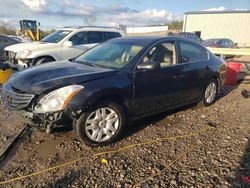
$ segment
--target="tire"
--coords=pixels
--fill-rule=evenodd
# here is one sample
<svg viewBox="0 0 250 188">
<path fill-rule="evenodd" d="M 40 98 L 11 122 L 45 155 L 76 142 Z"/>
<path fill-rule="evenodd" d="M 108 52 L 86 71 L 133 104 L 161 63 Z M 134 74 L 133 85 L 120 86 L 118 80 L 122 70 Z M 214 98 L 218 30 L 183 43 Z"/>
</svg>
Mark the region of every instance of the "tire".
<svg viewBox="0 0 250 188">
<path fill-rule="evenodd" d="M 215 103 L 218 92 L 218 84 L 216 80 L 215 79 L 211 79 L 208 83 L 203 93 L 202 99 L 199 105 L 199 106 L 203 106 L 207 107 Z"/>
<path fill-rule="evenodd" d="M 81 115 L 79 119 L 75 121 L 75 128 L 76 132 L 83 144 L 93 147 L 102 146 L 110 144 L 117 140 L 120 136 L 125 125 L 125 116 L 123 108 L 119 104 L 112 102 L 107 101 L 95 106 L 87 112 Z"/>
<path fill-rule="evenodd" d="M 41 57 L 43 58 L 38 58 L 34 63 L 34 65 L 40 65 L 41 64 L 50 62 L 55 61 L 55 60 L 49 57 Z"/>
</svg>

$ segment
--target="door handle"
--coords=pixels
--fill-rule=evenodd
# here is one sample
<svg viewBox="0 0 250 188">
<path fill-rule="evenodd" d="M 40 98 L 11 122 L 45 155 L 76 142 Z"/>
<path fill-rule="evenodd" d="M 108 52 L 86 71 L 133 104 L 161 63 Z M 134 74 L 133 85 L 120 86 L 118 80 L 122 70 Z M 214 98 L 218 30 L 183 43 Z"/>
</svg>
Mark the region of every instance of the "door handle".
<svg viewBox="0 0 250 188">
<path fill-rule="evenodd" d="M 186 76 L 182 73 L 176 73 L 178 74 L 174 74 L 173 77 L 174 79 L 179 80 L 177 79 L 182 79 Z"/>
</svg>

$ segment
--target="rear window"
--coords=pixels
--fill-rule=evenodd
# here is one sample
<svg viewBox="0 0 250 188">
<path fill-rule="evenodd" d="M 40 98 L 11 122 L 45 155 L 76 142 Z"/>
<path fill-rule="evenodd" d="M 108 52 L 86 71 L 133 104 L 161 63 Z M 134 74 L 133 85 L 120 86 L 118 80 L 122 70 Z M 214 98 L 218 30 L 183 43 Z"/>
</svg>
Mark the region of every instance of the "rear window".
<svg viewBox="0 0 250 188">
<path fill-rule="evenodd" d="M 88 34 L 88 42 L 89 44 L 96 43 L 101 43 L 105 41 L 104 39 L 103 32 L 95 31 L 89 31 Z"/>
<path fill-rule="evenodd" d="M 106 32 L 107 38 L 110 39 L 121 37 L 121 34 L 117 32 Z"/>
<path fill-rule="evenodd" d="M 190 38 L 196 40 L 198 40 L 199 39 L 197 35 L 193 34 L 190 34 Z"/>
<path fill-rule="evenodd" d="M 200 61 L 208 60 L 208 54 L 207 50 L 201 47 L 190 43 L 184 42 L 179 42 L 179 63 L 188 63 Z"/>
</svg>

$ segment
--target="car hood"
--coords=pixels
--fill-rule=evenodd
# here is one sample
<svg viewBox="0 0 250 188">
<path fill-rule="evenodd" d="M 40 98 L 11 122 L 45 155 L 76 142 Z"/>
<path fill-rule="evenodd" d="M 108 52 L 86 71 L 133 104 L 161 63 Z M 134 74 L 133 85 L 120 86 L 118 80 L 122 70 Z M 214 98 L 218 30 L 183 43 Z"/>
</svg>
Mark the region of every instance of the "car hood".
<svg viewBox="0 0 250 188">
<path fill-rule="evenodd" d="M 31 50 L 33 51 L 42 49 L 46 49 L 51 48 L 59 44 L 55 43 L 51 43 L 37 42 L 29 42 L 27 43 L 21 43 L 12 45 L 5 48 L 6 51 L 16 52 L 14 53 L 19 52 L 25 50 Z"/>
<path fill-rule="evenodd" d="M 8 82 L 14 89 L 19 90 L 26 93 L 39 94 L 45 93 L 55 89 L 69 85 L 76 84 L 81 84 L 85 82 L 105 77 L 109 76 L 115 73 L 115 70 L 111 69 L 102 68 L 89 66 L 83 64 L 66 61 L 62 61 L 60 62 L 55 62 L 37 66 L 32 68 L 26 69 L 15 74 L 10 78 Z"/>
</svg>

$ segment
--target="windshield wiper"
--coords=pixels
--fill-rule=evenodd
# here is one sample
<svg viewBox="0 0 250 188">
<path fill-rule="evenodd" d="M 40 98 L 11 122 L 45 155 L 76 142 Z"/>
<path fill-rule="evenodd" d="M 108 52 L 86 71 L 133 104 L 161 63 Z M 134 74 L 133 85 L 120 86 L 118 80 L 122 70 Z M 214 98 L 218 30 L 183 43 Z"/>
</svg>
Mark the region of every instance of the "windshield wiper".
<svg viewBox="0 0 250 188">
<path fill-rule="evenodd" d="M 91 63 L 87 61 L 83 61 L 75 60 L 76 63 L 80 63 L 86 65 L 94 67 L 97 67 L 96 64 Z"/>
<path fill-rule="evenodd" d="M 76 63 L 80 63 L 90 66 L 94 67 L 98 67 L 111 69 L 114 67 L 110 67 L 103 65 L 98 64 L 87 62 L 89 61 L 78 61 L 80 60 L 77 61 L 75 60 Z"/>
</svg>

